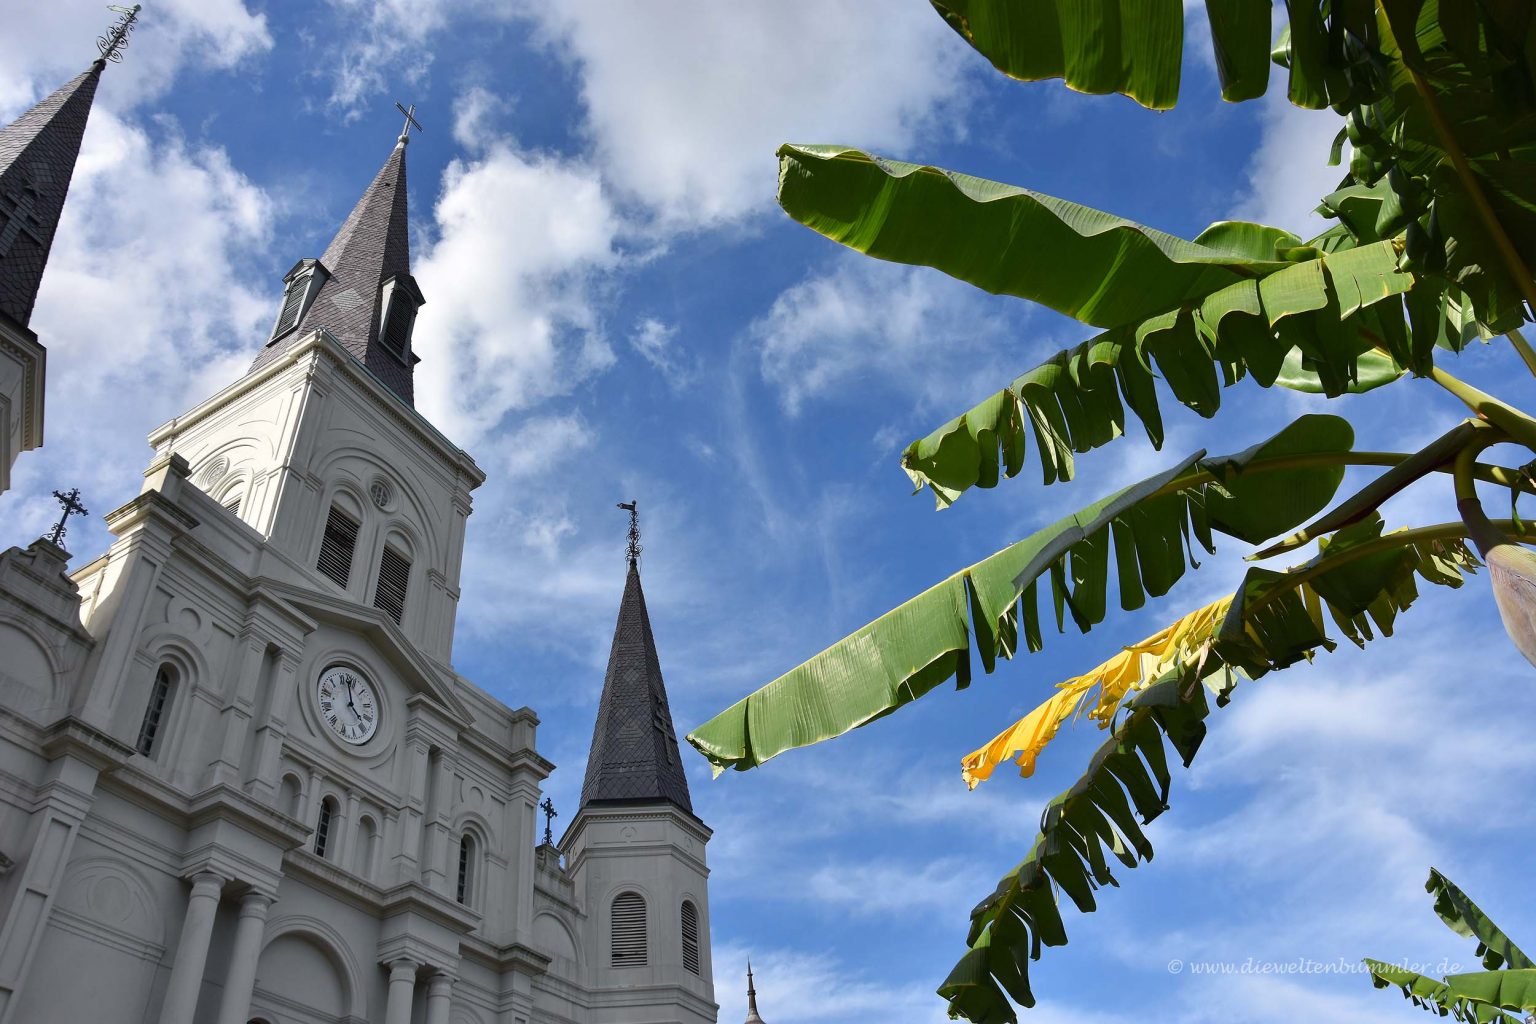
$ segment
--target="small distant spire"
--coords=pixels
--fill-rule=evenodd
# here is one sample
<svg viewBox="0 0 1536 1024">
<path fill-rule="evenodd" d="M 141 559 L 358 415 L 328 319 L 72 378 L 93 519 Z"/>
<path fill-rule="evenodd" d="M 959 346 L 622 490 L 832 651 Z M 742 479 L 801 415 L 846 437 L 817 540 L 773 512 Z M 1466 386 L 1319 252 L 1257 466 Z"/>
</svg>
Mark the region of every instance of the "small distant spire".
<svg viewBox="0 0 1536 1024">
<path fill-rule="evenodd" d="M 121 62 L 123 49 L 127 48 L 129 35 L 136 26 L 136 19 L 142 8 L 138 3 L 130 7 L 115 5 L 108 5 L 108 9 L 120 15 L 118 19 L 107 31 L 106 35 L 97 38 L 96 44 L 100 54 L 95 63 L 98 70 L 104 68 L 107 61 Z"/>
<path fill-rule="evenodd" d="M 412 104 L 408 109 L 397 101 L 395 105 L 405 118 L 405 123 L 397 140 L 399 144 L 404 145 L 409 143 L 409 130 L 414 127 L 419 132 L 424 130 L 422 126 L 414 117 L 415 104 Z"/>
<path fill-rule="evenodd" d="M 743 1024 L 766 1024 L 759 1015 L 756 1003 L 756 995 L 752 970 L 749 959 L 747 969 L 748 991 L 748 1016 Z"/>
<path fill-rule="evenodd" d="M 636 568 L 642 550 L 638 522 L 637 500 L 626 503 L 618 503 L 617 507 L 629 512 L 630 520 L 628 535 L 627 559 L 631 569 Z"/>
</svg>

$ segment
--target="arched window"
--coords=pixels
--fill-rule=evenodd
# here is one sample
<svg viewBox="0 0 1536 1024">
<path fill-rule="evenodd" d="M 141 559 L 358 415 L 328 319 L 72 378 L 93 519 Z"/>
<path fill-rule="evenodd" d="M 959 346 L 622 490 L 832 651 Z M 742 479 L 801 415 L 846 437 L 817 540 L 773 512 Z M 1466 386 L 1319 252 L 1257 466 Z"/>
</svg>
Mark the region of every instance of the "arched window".
<svg viewBox="0 0 1536 1024">
<path fill-rule="evenodd" d="M 322 799 L 315 833 L 314 850 L 315 854 L 323 858 L 327 856 L 327 851 L 330 844 L 330 835 L 333 822 L 338 806 L 334 798 L 328 796 Z"/>
<path fill-rule="evenodd" d="M 316 567 L 324 575 L 343 588 L 348 584 L 360 525 L 359 520 L 350 514 L 338 504 L 333 504 L 328 514 Z"/>
<path fill-rule="evenodd" d="M 174 680 L 171 666 L 161 666 L 157 672 L 150 693 L 135 746 L 138 753 L 145 756 L 153 756 L 170 703 Z"/>
<path fill-rule="evenodd" d="M 377 826 L 372 816 L 364 815 L 359 819 L 355 873 L 365 878 L 371 878 L 373 872 L 379 835 Z"/>
<path fill-rule="evenodd" d="M 462 834 L 459 849 L 456 897 L 460 904 L 468 905 L 472 899 L 477 852 L 476 843 L 472 834 L 467 831 Z"/>
<path fill-rule="evenodd" d="M 302 785 L 298 777 L 290 773 L 284 775 L 279 788 L 278 804 L 281 810 L 291 817 L 298 817 Z"/>
<path fill-rule="evenodd" d="M 410 575 L 411 561 L 392 546 L 386 545 L 382 552 L 373 603 L 375 607 L 385 611 L 398 625 L 402 622 Z"/>
<path fill-rule="evenodd" d="M 643 896 L 634 892 L 624 892 L 615 897 L 612 906 L 611 925 L 612 931 L 611 954 L 611 966 L 615 968 L 647 966 L 647 945 L 646 905 Z"/>
<path fill-rule="evenodd" d="M 683 963 L 686 969 L 696 975 L 700 974 L 699 937 L 698 912 L 692 901 L 686 900 L 681 905 L 681 930 Z"/>
</svg>

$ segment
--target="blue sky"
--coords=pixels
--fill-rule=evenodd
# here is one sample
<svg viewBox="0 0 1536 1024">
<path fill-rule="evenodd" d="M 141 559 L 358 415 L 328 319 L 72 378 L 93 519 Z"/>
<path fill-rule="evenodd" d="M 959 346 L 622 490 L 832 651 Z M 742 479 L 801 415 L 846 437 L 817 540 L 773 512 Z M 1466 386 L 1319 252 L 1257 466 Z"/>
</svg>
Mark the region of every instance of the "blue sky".
<svg viewBox="0 0 1536 1024">
<path fill-rule="evenodd" d="M 1313 202 L 1338 179 L 1323 163 L 1336 123 L 1271 102 L 1221 105 L 1195 12 L 1183 103 L 1170 114 L 997 78 L 920 1 L 524 2 L 154 0 L 123 64 L 107 71 L 33 324 L 50 349 L 47 447 L 22 458 L 0 522 L 0 543 L 26 543 L 55 517 L 50 489 L 79 485 L 96 518 L 70 532 L 79 565 L 109 542 L 99 516 L 137 494 L 149 430 L 242 374 L 271 324 L 284 270 L 321 249 L 394 143 L 397 99 L 415 103 L 426 130 L 409 149 L 415 269 L 427 299 L 417 329 L 419 407 L 489 473 L 470 523 L 456 658 L 460 671 L 511 704 L 535 707 L 563 821 L 573 813 L 624 571 L 622 500 L 640 500 L 645 534 L 644 582 L 680 732 L 954 570 L 1194 448 L 1236 452 L 1325 401 L 1238 385 L 1212 423 L 1167 403 L 1168 441 L 1160 454 L 1134 436 L 1081 460 L 1078 481 L 1045 491 L 1031 474 L 937 514 L 898 470 L 900 448 L 1087 331 L 1061 317 L 921 271 L 862 259 L 791 223 L 773 203 L 779 142 L 846 143 L 1024 185 L 1191 237 L 1212 220 L 1244 215 L 1305 231 Z M 1150 832 L 1157 860 L 1129 873 L 1036 969 L 1037 1022 L 1396 1020 L 1419 1012 L 1337 965 L 1365 956 L 1473 966 L 1471 949 L 1436 922 L 1420 887 L 1431 863 L 1455 878 L 1517 938 L 1536 943 L 1536 910 L 1517 890 L 1535 847 L 1532 673 L 1503 639 L 1484 579 L 1461 591 L 1427 594 L 1391 639 L 1242 687 Z M 741 974 L 751 954 L 767 1020 L 945 1019 L 933 990 L 961 951 L 967 912 L 1027 850 L 1042 803 L 1073 780 L 1100 737 L 1086 725 L 1064 732 L 1027 782 L 1006 771 L 968 795 L 958 760 L 1074 674 L 1234 585 L 1242 569 L 1235 541 L 1161 601 L 1085 636 L 1065 635 L 958 694 L 947 690 L 844 739 L 712 782 L 701 758 L 689 765 L 696 809 L 717 831 L 709 851 L 716 986 L 723 1022 L 745 1016 Z M 103 11 L 94 3 L 59 0 L 10 12 L 0 47 L 0 116 L 9 119 L 86 65 Z M 1422 444 L 1462 415 L 1432 384 L 1410 380 L 1347 403 L 1366 449 Z M 1501 348 L 1462 355 L 1457 372 L 1518 402 L 1536 399 Z M 1453 519 L 1448 481 L 1431 481 L 1392 503 L 1393 524 Z M 1233 975 L 1170 974 L 1174 959 L 1235 963 Z M 1301 960 L 1334 965 L 1329 973 L 1295 973 Z"/>
</svg>

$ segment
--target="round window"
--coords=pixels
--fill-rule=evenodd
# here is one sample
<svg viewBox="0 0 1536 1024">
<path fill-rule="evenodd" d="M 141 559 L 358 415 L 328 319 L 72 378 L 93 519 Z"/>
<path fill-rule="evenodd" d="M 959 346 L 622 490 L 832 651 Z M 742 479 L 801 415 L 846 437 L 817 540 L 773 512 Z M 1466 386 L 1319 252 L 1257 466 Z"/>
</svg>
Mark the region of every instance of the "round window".
<svg viewBox="0 0 1536 1024">
<path fill-rule="evenodd" d="M 375 479 L 371 485 L 369 491 L 372 502 L 380 509 L 388 509 L 392 498 L 392 492 L 387 482 L 381 479 Z"/>
</svg>

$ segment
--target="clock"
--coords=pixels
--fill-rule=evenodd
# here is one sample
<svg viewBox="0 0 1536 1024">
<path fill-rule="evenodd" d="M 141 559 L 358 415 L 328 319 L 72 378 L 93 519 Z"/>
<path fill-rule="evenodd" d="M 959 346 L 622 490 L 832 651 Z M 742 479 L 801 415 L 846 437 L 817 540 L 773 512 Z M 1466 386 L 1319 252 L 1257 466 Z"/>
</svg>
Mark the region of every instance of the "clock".
<svg viewBox="0 0 1536 1024">
<path fill-rule="evenodd" d="M 372 686 L 361 673 L 347 666 L 335 665 L 325 670 L 318 679 L 316 690 L 317 705 L 322 719 L 334 734 L 347 744 L 360 745 L 372 738 L 377 730 L 380 710 L 378 698 Z"/>
</svg>

